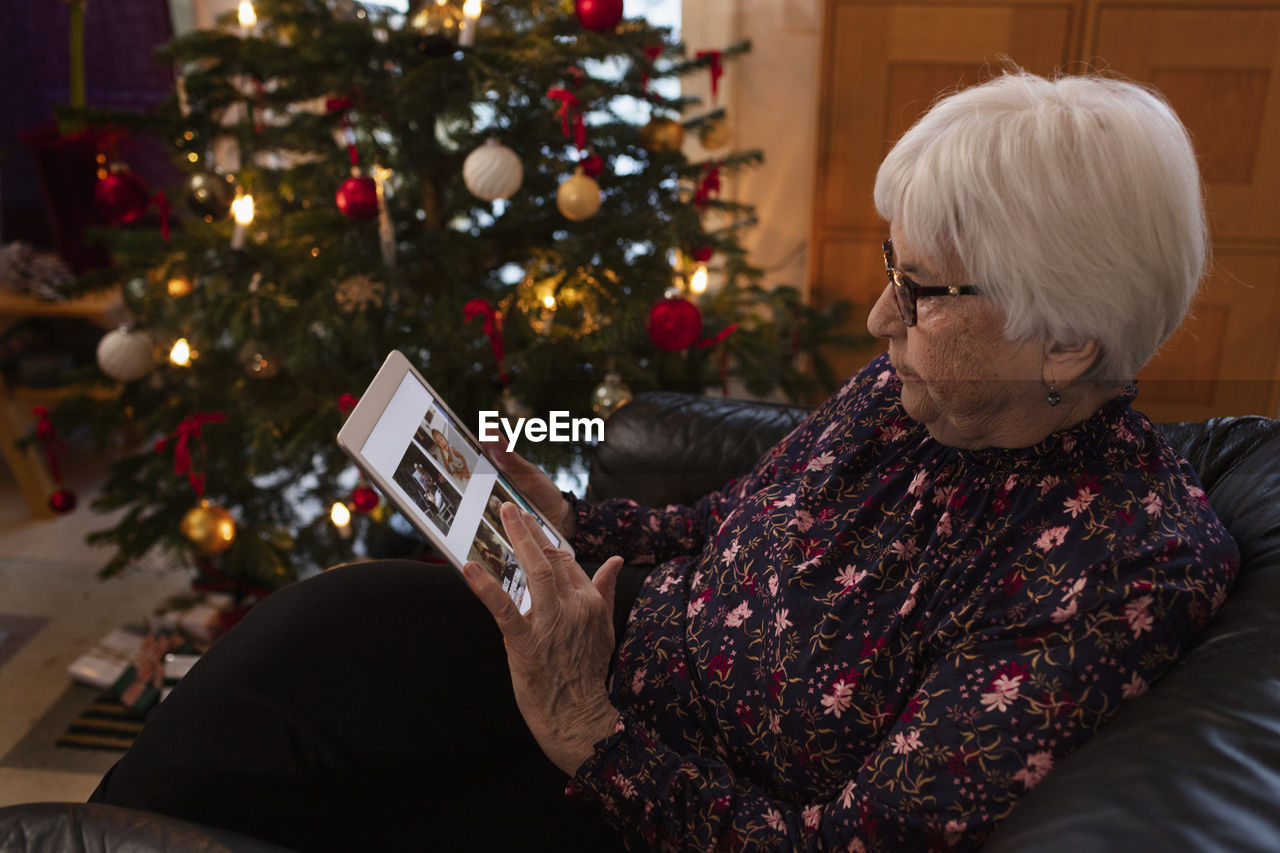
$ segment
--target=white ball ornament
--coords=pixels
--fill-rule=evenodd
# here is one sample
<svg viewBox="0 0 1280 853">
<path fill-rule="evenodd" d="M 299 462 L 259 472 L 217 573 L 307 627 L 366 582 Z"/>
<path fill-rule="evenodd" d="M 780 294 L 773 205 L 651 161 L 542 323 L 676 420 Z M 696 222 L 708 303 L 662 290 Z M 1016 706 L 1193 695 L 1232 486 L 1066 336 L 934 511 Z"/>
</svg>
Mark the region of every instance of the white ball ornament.
<svg viewBox="0 0 1280 853">
<path fill-rule="evenodd" d="M 602 203 L 600 187 L 594 179 L 586 175 L 581 167 L 577 167 L 574 175 L 563 182 L 557 190 L 557 208 L 567 218 L 574 221 L 582 221 L 598 213 Z"/>
<path fill-rule="evenodd" d="M 513 150 L 493 139 L 489 139 L 486 143 L 470 153 L 463 163 L 463 177 L 466 187 L 472 194 L 485 201 L 492 201 L 509 198 L 520 188 L 523 178 L 523 167 L 519 157 Z"/>
<path fill-rule="evenodd" d="M 143 332 L 131 331 L 124 327 L 105 333 L 98 345 L 96 353 L 98 365 L 106 375 L 120 382 L 131 382 L 146 376 L 154 367 L 154 349 L 150 336 Z"/>
</svg>

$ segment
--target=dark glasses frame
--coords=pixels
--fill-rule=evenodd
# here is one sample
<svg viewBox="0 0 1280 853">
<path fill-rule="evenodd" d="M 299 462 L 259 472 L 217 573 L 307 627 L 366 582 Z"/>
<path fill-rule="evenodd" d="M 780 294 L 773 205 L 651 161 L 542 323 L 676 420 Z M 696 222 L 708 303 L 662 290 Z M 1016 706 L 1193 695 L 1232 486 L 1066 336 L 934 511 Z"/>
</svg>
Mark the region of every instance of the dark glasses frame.
<svg viewBox="0 0 1280 853">
<path fill-rule="evenodd" d="M 887 275 L 889 283 L 893 287 L 896 303 L 902 320 L 908 328 L 917 324 L 917 304 L 920 297 L 976 295 L 981 292 L 977 286 L 968 285 L 922 286 L 898 270 L 894 264 L 894 253 L 891 239 L 886 239 L 882 244 Z"/>
</svg>

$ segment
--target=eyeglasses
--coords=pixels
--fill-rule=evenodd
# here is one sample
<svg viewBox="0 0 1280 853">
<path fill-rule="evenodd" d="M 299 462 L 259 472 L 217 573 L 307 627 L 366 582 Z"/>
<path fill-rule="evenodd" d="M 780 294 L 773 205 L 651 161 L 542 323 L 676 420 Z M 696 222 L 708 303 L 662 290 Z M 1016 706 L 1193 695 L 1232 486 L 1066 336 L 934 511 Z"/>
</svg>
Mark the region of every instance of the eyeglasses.
<svg viewBox="0 0 1280 853">
<path fill-rule="evenodd" d="M 893 287 L 896 301 L 902 320 L 908 328 L 917 324 L 917 303 L 920 297 L 943 296 L 975 295 L 981 292 L 978 287 L 967 285 L 923 286 L 906 276 L 895 267 L 892 240 L 886 239 L 882 244 L 888 281 Z"/>
</svg>

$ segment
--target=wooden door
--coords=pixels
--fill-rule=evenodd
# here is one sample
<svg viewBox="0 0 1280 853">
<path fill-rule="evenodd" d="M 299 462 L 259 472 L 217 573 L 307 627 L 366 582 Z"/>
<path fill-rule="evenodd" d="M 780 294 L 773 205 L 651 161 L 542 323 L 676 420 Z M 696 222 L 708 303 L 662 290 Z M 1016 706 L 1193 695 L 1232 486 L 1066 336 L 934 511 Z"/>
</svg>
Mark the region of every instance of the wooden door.
<svg viewBox="0 0 1280 853">
<path fill-rule="evenodd" d="M 1199 420 L 1218 415 L 1259 413 L 1276 416 L 1280 407 L 1280 219 L 1280 6 L 1212 3 L 1094 2 L 1089 11 L 1084 51 L 1134 80 L 1159 88 L 1188 127 L 1200 160 L 1214 247 L 1213 265 L 1188 319 L 1139 377 L 1138 407 L 1155 420 Z"/>
<path fill-rule="evenodd" d="M 1075 38 L 1083 12 L 1079 4 L 1067 2 L 961 3 L 938 0 L 922 3 L 877 3 L 848 0 L 828 0 L 825 16 L 813 246 L 810 263 L 810 294 L 817 306 L 845 298 L 859 305 L 859 323 L 885 286 L 880 246 L 888 229 L 875 210 L 871 195 L 878 165 L 897 138 L 925 112 L 938 94 L 975 84 L 999 73 L 1006 56 L 1031 72 L 1047 74 L 1076 53 Z M 847 375 L 884 347 L 871 343 L 855 352 L 835 353 L 831 361 Z"/>
<path fill-rule="evenodd" d="M 877 166 L 894 141 L 925 111 L 937 94 L 977 83 L 999 71 L 1005 58 L 1032 72 L 1107 70 L 1160 88 L 1191 130 L 1203 166 L 1216 261 L 1188 320 L 1140 377 L 1139 406 L 1156 420 L 1201 419 L 1215 415 L 1261 413 L 1275 416 L 1280 408 L 1280 72 L 1280 3 L 1254 0 L 1231 4 L 1169 0 L 974 3 L 826 0 L 810 292 L 816 305 L 846 298 L 860 305 L 862 318 L 884 286 L 878 247 L 887 227 L 875 214 L 871 196 Z M 882 346 L 872 345 L 833 359 L 848 374 Z"/>
</svg>

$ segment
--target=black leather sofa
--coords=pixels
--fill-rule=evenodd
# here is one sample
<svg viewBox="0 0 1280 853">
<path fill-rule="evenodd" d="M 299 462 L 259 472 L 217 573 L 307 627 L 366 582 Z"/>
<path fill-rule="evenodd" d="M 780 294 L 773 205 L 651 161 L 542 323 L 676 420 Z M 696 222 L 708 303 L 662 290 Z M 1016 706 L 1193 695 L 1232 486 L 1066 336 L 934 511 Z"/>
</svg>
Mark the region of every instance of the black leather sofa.
<svg viewBox="0 0 1280 853">
<path fill-rule="evenodd" d="M 1195 648 L 1146 694 L 1125 707 L 1099 734 L 1065 760 L 1020 804 L 983 849 L 989 853 L 1050 853 L 1166 851 L 1280 851 L 1280 421 L 1248 416 L 1161 426 L 1169 441 L 1197 468 L 1211 503 L 1242 549 L 1242 575 L 1226 606 Z M 799 408 L 661 392 L 639 396 L 613 416 L 592 467 L 588 490 L 593 497 L 628 496 L 650 505 L 693 500 L 745 470 L 807 413 Z M 266 853 L 280 848 L 156 815 L 78 804 L 32 804 L 0 809 L 0 851 L 238 851 Z"/>
</svg>

